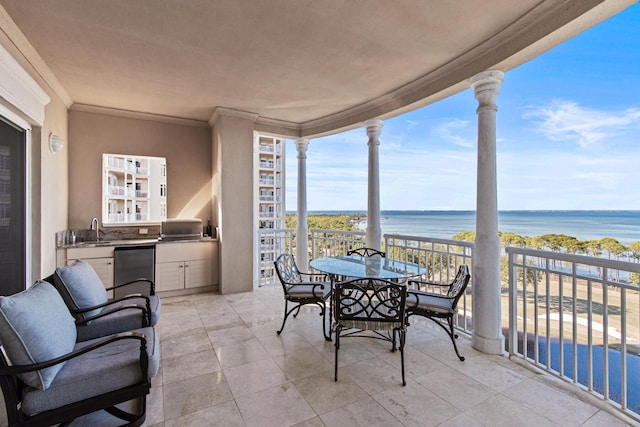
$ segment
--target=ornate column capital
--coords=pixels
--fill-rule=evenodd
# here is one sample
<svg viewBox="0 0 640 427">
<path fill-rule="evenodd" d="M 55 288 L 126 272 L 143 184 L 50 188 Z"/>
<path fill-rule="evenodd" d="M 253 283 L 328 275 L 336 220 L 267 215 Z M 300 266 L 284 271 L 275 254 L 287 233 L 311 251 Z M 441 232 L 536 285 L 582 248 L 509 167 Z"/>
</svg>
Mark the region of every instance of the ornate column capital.
<svg viewBox="0 0 640 427">
<path fill-rule="evenodd" d="M 364 122 L 369 139 L 368 143 L 369 145 L 373 144 L 378 145 L 380 144 L 379 139 L 378 139 L 381 133 L 381 129 L 383 126 L 383 121 L 378 119 L 371 119 Z"/>
<path fill-rule="evenodd" d="M 310 140 L 307 138 L 296 138 L 295 141 L 296 149 L 298 154 L 297 158 L 300 159 L 306 159 L 306 153 Z"/>
<path fill-rule="evenodd" d="M 489 109 L 498 111 L 495 100 L 499 92 L 500 86 L 504 78 L 504 73 L 499 70 L 488 70 L 477 74 L 469 79 L 471 86 L 474 90 L 474 94 L 479 103 L 477 111 L 478 112 Z"/>
</svg>

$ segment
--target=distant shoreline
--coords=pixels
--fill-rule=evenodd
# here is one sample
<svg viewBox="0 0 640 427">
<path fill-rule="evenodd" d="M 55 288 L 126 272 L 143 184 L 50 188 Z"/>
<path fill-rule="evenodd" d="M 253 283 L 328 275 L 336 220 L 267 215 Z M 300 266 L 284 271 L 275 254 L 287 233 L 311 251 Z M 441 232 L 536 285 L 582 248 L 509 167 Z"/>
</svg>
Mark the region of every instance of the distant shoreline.
<svg viewBox="0 0 640 427">
<path fill-rule="evenodd" d="M 556 210 L 499 210 L 498 213 L 635 213 L 640 214 L 640 210 L 617 209 L 607 210 L 589 210 L 585 209 L 579 210 L 571 210 L 560 209 Z M 399 213 L 406 214 L 435 213 L 462 213 L 467 214 L 477 212 L 474 210 L 381 210 L 380 214 L 391 213 L 395 214 Z M 313 211 L 308 211 L 308 215 L 367 215 L 367 210 L 315 210 Z M 297 214 L 297 211 L 287 211 L 286 215 L 293 215 Z"/>
</svg>

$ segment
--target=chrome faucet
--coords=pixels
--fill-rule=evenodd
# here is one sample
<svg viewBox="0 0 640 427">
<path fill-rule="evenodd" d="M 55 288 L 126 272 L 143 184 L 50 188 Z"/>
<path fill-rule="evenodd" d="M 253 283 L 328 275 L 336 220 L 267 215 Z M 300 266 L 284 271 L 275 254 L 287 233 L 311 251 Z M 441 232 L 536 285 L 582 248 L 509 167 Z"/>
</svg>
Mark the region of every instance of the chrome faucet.
<svg viewBox="0 0 640 427">
<path fill-rule="evenodd" d="M 99 241 L 99 226 L 98 219 L 95 217 L 94 217 L 91 222 L 90 230 L 92 230 L 94 229 L 94 225 L 95 223 L 96 237 L 96 242 Z"/>
</svg>

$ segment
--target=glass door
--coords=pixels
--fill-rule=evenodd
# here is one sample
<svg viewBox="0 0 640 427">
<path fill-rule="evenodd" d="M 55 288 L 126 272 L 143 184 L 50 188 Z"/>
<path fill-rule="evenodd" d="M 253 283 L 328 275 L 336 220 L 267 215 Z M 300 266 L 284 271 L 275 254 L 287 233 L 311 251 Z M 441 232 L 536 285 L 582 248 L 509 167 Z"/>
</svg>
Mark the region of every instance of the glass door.
<svg viewBox="0 0 640 427">
<path fill-rule="evenodd" d="M 26 197 L 25 176 L 26 172 L 25 145 L 25 131 L 0 117 L 0 295 L 10 295 L 24 290 L 26 286 L 26 220 L 25 215 Z"/>
</svg>

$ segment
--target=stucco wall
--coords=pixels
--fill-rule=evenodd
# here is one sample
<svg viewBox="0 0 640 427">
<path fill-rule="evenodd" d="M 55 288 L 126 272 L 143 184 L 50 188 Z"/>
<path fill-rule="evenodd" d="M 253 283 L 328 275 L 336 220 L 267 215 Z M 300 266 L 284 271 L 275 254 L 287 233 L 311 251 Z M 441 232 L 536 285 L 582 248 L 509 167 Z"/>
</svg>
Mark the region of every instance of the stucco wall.
<svg viewBox="0 0 640 427">
<path fill-rule="evenodd" d="M 72 110 L 69 114 L 69 228 L 88 228 L 93 217 L 101 218 L 102 153 L 166 157 L 167 163 L 167 212 L 169 218 L 200 218 L 205 223 L 211 216 L 211 181 L 212 177 L 211 150 L 211 128 L 169 123 Z"/>
</svg>

